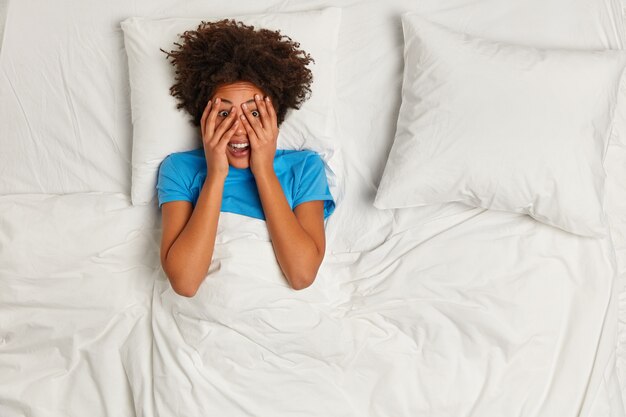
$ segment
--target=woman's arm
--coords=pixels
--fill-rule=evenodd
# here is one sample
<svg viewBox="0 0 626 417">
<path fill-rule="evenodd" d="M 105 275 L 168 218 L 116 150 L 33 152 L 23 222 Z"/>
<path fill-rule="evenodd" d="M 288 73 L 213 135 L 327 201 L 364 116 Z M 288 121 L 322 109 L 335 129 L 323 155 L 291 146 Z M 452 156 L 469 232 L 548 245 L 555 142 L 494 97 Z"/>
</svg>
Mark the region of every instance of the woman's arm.
<svg viewBox="0 0 626 417">
<path fill-rule="evenodd" d="M 223 192 L 224 179 L 211 179 L 207 177 L 199 195 L 195 210 L 189 201 L 179 201 L 164 203 L 162 207 L 162 224 L 161 263 L 174 291 L 180 295 L 188 297 L 194 296 L 205 277 L 212 259 Z"/>
<path fill-rule="evenodd" d="M 215 105 L 211 110 L 211 100 L 207 103 L 201 119 L 201 130 L 205 157 L 207 164 L 207 175 L 194 210 L 189 202 L 171 202 L 162 204 L 162 217 L 163 231 L 161 249 L 161 263 L 174 291 L 180 295 L 190 297 L 194 296 L 206 275 L 212 259 L 225 180 L 228 173 L 229 166 L 226 154 L 226 146 L 240 124 L 236 119 L 236 111 L 232 111 L 226 119 L 218 124 L 216 122 L 220 100 L 216 99 Z"/>
<path fill-rule="evenodd" d="M 291 286 L 296 290 L 303 289 L 311 285 L 314 280 L 325 253 L 325 236 L 323 216 L 324 201 L 313 201 L 300 204 L 292 211 L 287 201 L 281 186 L 273 170 L 263 174 L 256 174 L 255 177 L 268 229 L 277 259 L 282 270 Z"/>
<path fill-rule="evenodd" d="M 290 285 L 295 289 L 302 289 L 311 285 L 314 280 L 325 253 L 325 237 L 323 217 L 323 201 L 313 201 L 300 204 L 292 212 L 273 168 L 278 132 L 276 113 L 269 97 L 262 98 L 255 94 L 255 105 L 260 114 L 260 118 L 254 117 L 246 104 L 242 104 L 242 114 L 240 118 L 247 132 L 251 147 L 250 169 L 254 175 L 270 235 L 277 259 Z"/>
</svg>

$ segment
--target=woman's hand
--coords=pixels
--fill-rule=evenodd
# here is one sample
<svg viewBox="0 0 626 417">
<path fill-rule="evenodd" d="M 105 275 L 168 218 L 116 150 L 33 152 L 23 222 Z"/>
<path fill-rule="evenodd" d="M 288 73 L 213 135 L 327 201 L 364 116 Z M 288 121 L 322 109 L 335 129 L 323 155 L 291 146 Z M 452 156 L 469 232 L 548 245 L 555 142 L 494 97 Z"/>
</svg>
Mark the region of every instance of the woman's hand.
<svg viewBox="0 0 626 417">
<path fill-rule="evenodd" d="M 242 113 L 240 119 L 247 133 L 250 143 L 251 148 L 250 163 L 250 168 L 255 177 L 274 172 L 273 163 L 276 151 L 278 131 L 276 112 L 269 98 L 262 99 L 258 94 L 254 97 L 259 117 L 255 117 L 245 103 L 242 104 Z"/>
<path fill-rule="evenodd" d="M 200 122 L 202 135 L 203 144 L 207 166 L 207 178 L 212 177 L 225 179 L 228 174 L 229 164 L 226 152 L 226 148 L 230 139 L 235 132 L 240 122 L 237 118 L 237 109 L 233 106 L 227 117 L 216 127 L 216 119 L 219 112 L 220 99 L 218 97 L 213 105 L 211 101 L 207 103 Z"/>
</svg>

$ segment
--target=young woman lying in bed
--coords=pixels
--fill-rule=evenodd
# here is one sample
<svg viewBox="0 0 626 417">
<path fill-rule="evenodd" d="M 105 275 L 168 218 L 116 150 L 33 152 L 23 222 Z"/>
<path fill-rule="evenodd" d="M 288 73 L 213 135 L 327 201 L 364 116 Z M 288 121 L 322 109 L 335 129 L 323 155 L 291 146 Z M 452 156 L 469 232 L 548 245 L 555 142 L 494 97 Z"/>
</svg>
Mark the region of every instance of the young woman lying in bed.
<svg viewBox="0 0 626 417">
<path fill-rule="evenodd" d="M 297 44 L 277 31 L 257 30 L 240 22 L 223 20 L 215 23 L 202 22 L 196 30 L 185 32 L 178 50 L 166 52 L 176 69 L 176 82 L 169 91 L 179 100 L 178 108 L 183 108 L 192 115 L 194 124 L 200 127 L 203 148 L 169 155 L 160 166 L 157 189 L 162 215 L 161 263 L 175 293 L 190 297 L 195 294 L 206 275 L 212 258 L 220 210 L 265 220 L 277 260 L 291 287 L 301 289 L 308 287 L 314 280 L 325 253 L 324 219 L 331 214 L 335 206 L 328 186 L 322 159 L 312 151 L 277 150 L 278 128 L 289 108 L 298 109 L 309 93 L 313 74 L 306 66 L 313 60 Z"/>
</svg>

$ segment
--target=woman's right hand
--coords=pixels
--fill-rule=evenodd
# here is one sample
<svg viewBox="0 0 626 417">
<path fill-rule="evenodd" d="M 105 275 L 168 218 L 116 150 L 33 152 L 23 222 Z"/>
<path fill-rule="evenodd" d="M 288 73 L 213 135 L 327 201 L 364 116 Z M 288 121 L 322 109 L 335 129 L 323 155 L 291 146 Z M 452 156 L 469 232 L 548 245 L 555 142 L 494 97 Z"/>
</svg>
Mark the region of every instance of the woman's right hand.
<svg viewBox="0 0 626 417">
<path fill-rule="evenodd" d="M 237 109 L 233 106 L 227 117 L 216 127 L 216 121 L 219 111 L 220 100 L 218 97 L 213 104 L 210 99 L 204 111 L 201 120 L 201 131 L 203 144 L 207 166 L 207 178 L 211 177 L 225 179 L 228 174 L 229 163 L 226 152 L 226 148 L 229 141 L 237 129 L 239 122 L 237 115 Z"/>
</svg>

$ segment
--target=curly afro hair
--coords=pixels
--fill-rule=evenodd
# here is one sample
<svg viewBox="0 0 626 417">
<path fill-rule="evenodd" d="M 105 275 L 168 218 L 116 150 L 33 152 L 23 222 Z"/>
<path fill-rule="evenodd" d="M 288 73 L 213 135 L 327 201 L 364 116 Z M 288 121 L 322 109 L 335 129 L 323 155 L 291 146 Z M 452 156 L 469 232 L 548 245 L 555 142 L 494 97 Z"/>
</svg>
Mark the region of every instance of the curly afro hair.
<svg viewBox="0 0 626 417">
<path fill-rule="evenodd" d="M 202 114 L 208 101 L 219 86 L 239 81 L 246 81 L 254 84 L 272 99 L 277 113 L 278 125 L 282 123 L 289 108 L 298 109 L 311 94 L 312 73 L 306 66 L 313 61 L 310 55 L 299 49 L 300 44 L 277 31 L 255 28 L 233 20 L 225 19 L 215 22 L 202 22 L 195 31 L 186 31 L 180 36 L 182 43 L 173 43 L 180 48 L 169 52 L 160 49 L 176 68 L 175 83 L 170 89 L 170 93 L 178 100 L 177 109 L 184 108 L 193 118 L 194 125 L 199 126 Z"/>
</svg>

